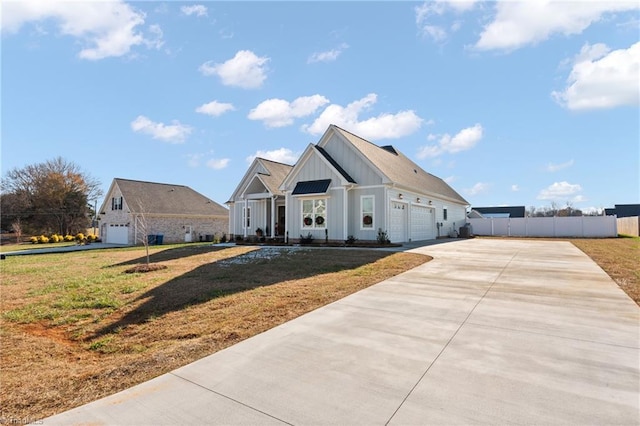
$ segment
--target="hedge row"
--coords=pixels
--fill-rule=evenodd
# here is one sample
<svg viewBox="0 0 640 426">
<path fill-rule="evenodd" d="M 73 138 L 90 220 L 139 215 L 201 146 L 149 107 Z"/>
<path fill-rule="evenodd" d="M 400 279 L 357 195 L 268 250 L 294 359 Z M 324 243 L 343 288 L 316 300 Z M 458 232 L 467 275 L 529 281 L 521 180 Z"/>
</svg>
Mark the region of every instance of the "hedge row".
<svg viewBox="0 0 640 426">
<path fill-rule="evenodd" d="M 79 233 L 75 235 L 66 235 L 64 236 L 56 234 L 53 234 L 50 236 L 41 235 L 36 237 L 35 235 L 28 240 L 33 244 L 43 244 L 47 243 L 70 242 L 75 241 L 80 243 L 87 242 L 95 242 L 98 238 L 97 236 L 90 234 L 85 236 L 83 233 Z"/>
</svg>

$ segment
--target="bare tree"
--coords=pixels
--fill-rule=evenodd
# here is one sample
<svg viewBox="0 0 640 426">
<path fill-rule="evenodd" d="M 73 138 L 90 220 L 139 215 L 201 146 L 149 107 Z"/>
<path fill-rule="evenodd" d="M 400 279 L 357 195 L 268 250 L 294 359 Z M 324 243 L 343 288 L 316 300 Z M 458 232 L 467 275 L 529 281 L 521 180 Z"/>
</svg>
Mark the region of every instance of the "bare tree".
<svg viewBox="0 0 640 426">
<path fill-rule="evenodd" d="M 16 239 L 16 243 L 20 243 L 22 238 L 22 226 L 21 222 L 19 218 L 17 218 L 13 223 L 12 221 L 11 228 L 14 233 L 15 233 Z"/>
<path fill-rule="evenodd" d="M 149 236 L 151 231 L 147 209 L 145 207 L 144 203 L 139 199 L 137 199 L 134 204 L 138 207 L 138 211 L 135 216 L 135 228 L 136 236 L 135 234 L 136 241 L 141 243 L 145 246 L 147 268 L 151 267 L 150 266 L 149 241 Z"/>
</svg>

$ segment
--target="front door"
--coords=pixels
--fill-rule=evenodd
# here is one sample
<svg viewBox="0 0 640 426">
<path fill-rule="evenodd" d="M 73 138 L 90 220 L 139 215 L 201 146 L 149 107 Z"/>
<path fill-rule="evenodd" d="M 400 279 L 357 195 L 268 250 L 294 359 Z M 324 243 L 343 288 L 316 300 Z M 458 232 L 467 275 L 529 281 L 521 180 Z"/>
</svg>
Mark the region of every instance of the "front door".
<svg viewBox="0 0 640 426">
<path fill-rule="evenodd" d="M 192 242 L 192 226 L 190 225 L 186 225 L 185 228 L 185 242 Z"/>
<path fill-rule="evenodd" d="M 277 226 L 277 235 L 283 235 L 285 231 L 285 227 L 286 213 L 285 206 L 278 206 L 277 210 L 278 212 L 278 216 L 277 214 L 278 219 Z"/>
</svg>

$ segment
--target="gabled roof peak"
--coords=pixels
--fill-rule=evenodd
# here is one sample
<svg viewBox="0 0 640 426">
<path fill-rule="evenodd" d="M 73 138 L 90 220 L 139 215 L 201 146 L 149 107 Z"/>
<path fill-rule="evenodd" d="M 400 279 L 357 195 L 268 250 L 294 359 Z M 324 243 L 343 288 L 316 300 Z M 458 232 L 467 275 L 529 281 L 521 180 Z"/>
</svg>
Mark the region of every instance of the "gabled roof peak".
<svg viewBox="0 0 640 426">
<path fill-rule="evenodd" d="M 256 157 L 257 161 L 258 160 L 264 161 L 272 163 L 286 166 L 293 167 L 293 166 L 287 163 L 277 161 L 269 159 L 262 157 Z"/>
</svg>

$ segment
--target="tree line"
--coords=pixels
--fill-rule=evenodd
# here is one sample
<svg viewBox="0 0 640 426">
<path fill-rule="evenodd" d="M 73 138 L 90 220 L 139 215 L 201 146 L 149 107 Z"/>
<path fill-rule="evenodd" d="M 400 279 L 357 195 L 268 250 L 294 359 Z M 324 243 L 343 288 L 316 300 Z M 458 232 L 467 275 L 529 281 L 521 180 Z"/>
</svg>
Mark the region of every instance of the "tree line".
<svg viewBox="0 0 640 426">
<path fill-rule="evenodd" d="M 560 207 L 556 202 L 552 202 L 550 206 L 546 207 L 537 208 L 534 206 L 530 206 L 526 211 L 526 215 L 529 217 L 559 217 L 582 216 L 596 216 L 601 214 L 594 212 L 586 214 L 581 210 L 573 207 L 572 203 L 567 201 L 566 206 Z"/>
<path fill-rule="evenodd" d="M 0 186 L 0 226 L 3 231 L 13 231 L 19 234 L 48 234 L 57 233 L 63 235 L 83 232 L 90 226 L 91 218 L 95 213 L 89 203 L 102 196 L 101 183 L 82 170 L 80 166 L 61 157 L 11 170 L 3 177 Z"/>
</svg>

